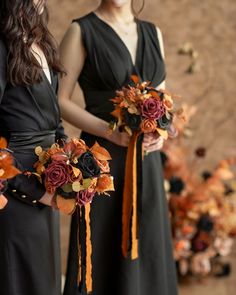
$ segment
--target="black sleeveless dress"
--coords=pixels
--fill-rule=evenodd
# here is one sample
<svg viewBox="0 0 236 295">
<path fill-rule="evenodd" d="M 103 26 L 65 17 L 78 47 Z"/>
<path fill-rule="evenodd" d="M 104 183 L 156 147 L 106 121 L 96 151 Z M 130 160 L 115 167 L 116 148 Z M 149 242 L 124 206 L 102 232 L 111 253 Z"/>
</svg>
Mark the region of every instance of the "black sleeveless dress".
<svg viewBox="0 0 236 295">
<path fill-rule="evenodd" d="M 0 295 L 61 295 L 60 247 L 59 226 L 59 217 L 58 212 L 37 202 L 45 192 L 44 186 L 34 177 L 19 175 L 10 180 L 7 191 L 4 193 L 8 200 L 8 204 L 0 213 Z M 7 49 L 4 43 L 0 38 L 0 135 L 7 138 L 10 149 L 14 151 L 14 156 L 20 169 L 32 171 L 37 158 L 34 152 L 35 147 L 39 145 L 46 148 L 52 145 L 56 139 L 65 138 L 65 134 L 61 125 L 59 108 L 56 95 L 57 83 L 57 75 L 51 71 L 52 86 L 44 75 L 41 83 L 28 86 L 12 86 L 7 80 Z"/>
<path fill-rule="evenodd" d="M 159 152 L 153 152 L 144 158 L 142 170 L 143 179 L 142 190 L 142 198 L 138 201 L 139 229 L 139 258 L 133 261 L 122 258 L 121 247 L 122 203 L 126 153 L 127 149 L 116 145 L 106 140 L 83 132 L 81 137 L 90 145 L 97 141 L 103 146 L 108 149 L 112 156 L 111 172 L 115 179 L 115 192 L 109 197 L 96 197 L 92 205 L 91 216 L 91 223 L 93 250 L 92 260 L 93 264 L 93 295 L 177 295 L 176 271 L 172 254 L 172 246 L 166 198 L 163 186 L 162 166 Z M 159 85 L 165 78 L 165 69 L 160 50 L 156 29 L 153 24 L 137 20 L 138 38 L 137 58 L 134 66 L 127 47 L 113 29 L 94 14 L 90 13 L 86 16 L 75 21 L 81 26 L 83 40 L 87 55 L 84 67 L 78 80 L 85 95 L 86 109 L 93 114 L 107 121 L 112 119 L 110 113 L 114 108 L 109 98 L 113 98 L 116 90 L 129 83 L 131 74 L 138 74 L 141 80 L 150 80 L 153 86 Z M 64 295 L 87 294 L 85 288 L 77 289 L 77 218 L 75 214 L 72 219 L 69 256 L 66 282 Z"/>
</svg>

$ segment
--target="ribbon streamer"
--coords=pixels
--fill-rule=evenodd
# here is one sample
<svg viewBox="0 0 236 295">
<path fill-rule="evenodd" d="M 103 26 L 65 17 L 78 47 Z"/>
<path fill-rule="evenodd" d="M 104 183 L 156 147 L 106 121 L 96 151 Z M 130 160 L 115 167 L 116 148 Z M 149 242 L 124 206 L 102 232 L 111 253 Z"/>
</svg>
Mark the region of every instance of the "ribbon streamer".
<svg viewBox="0 0 236 295">
<path fill-rule="evenodd" d="M 125 174 L 125 178 L 123 196 L 123 201 L 122 224 L 122 253 L 124 257 L 127 257 L 129 248 L 130 234 L 130 226 L 131 228 L 131 259 L 133 260 L 138 258 L 138 242 L 137 209 L 137 145 L 138 139 L 141 134 L 140 132 L 135 132 L 132 136 L 129 144 L 127 154 L 126 161 Z"/>
</svg>

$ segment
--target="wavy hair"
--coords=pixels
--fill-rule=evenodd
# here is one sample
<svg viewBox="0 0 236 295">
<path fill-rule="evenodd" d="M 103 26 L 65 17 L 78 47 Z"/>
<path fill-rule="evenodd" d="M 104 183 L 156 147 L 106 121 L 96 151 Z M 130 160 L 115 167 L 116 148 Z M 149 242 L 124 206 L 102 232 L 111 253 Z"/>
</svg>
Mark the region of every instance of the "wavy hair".
<svg viewBox="0 0 236 295">
<path fill-rule="evenodd" d="M 42 81 L 42 68 L 36 59 L 32 52 L 31 47 L 33 43 L 38 45 L 45 55 L 50 68 L 59 73 L 63 73 L 62 67 L 59 60 L 56 43 L 47 27 L 48 21 L 48 12 L 45 6 L 44 11 L 41 15 L 39 11 L 43 4 L 43 0 L 40 0 L 36 7 L 33 0 L 0 0 L 0 35 L 7 47 L 8 52 L 7 69 L 7 74 L 9 82 L 13 85 L 30 85 Z"/>
</svg>

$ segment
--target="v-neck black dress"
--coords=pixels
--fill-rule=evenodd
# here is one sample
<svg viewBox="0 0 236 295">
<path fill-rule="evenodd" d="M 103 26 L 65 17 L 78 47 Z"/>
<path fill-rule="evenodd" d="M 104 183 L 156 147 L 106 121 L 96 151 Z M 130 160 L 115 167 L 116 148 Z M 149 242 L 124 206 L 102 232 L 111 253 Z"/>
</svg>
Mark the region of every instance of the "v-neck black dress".
<svg viewBox="0 0 236 295">
<path fill-rule="evenodd" d="M 59 295 L 61 290 L 60 281 L 60 261 L 59 218 L 58 213 L 47 206 L 42 205 L 38 201 L 43 195 L 45 190 L 36 177 L 31 177 L 20 175 L 12 179 L 5 194 L 8 199 L 8 204 L 0 213 L 0 295 Z M 4 43 L 0 38 L 0 136 L 5 136 L 9 143 L 9 148 L 14 151 L 14 156 L 20 169 L 32 171 L 37 158 L 34 152 L 35 147 L 39 145 L 45 148 L 51 146 L 58 138 L 65 138 L 64 132 L 60 122 L 60 114 L 56 95 L 57 81 L 57 75 L 52 73 L 52 86 L 43 73 L 43 82 L 29 86 L 12 86 L 7 80 L 6 66 L 7 62 L 7 50 Z"/>
<path fill-rule="evenodd" d="M 177 286 L 175 266 L 172 254 L 172 246 L 166 198 L 163 186 L 162 166 L 159 152 L 154 152 L 145 157 L 142 169 L 143 181 L 141 198 L 138 202 L 139 230 L 139 258 L 134 261 L 122 258 L 121 247 L 122 213 L 122 199 L 125 169 L 126 148 L 118 146 L 104 139 L 96 137 L 83 131 L 82 138 L 90 145 L 97 141 L 109 150 L 112 157 L 111 172 L 115 179 L 115 192 L 109 197 L 96 197 L 92 205 L 91 216 L 91 223 L 93 250 L 92 260 L 93 264 L 93 295 L 177 295 Z M 87 55 L 82 72 L 78 80 L 84 93 L 87 111 L 107 121 L 112 119 L 110 112 L 114 109 L 110 99 L 114 97 L 116 90 L 129 83 L 132 74 L 138 74 L 141 80 L 150 80 L 153 86 L 158 86 L 165 78 L 165 68 L 161 53 L 155 26 L 147 22 L 137 20 L 138 38 L 137 55 L 135 65 L 133 64 L 130 53 L 121 39 L 112 28 L 93 13 L 75 21 L 80 25 L 83 40 Z M 64 295 L 87 294 L 83 286 L 81 291 L 77 286 L 77 216 L 73 215 L 72 219 L 69 258 Z"/>
</svg>

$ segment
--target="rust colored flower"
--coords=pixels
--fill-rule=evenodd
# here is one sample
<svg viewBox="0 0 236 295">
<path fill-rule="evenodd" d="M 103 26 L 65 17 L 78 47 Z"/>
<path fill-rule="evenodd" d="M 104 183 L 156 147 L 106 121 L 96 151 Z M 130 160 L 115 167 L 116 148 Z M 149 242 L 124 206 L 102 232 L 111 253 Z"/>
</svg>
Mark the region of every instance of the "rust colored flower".
<svg viewBox="0 0 236 295">
<path fill-rule="evenodd" d="M 144 119 L 141 123 L 141 128 L 142 132 L 146 133 L 150 133 L 155 132 L 155 131 L 157 127 L 156 121 L 151 119 Z"/>
<path fill-rule="evenodd" d="M 72 166 L 63 161 L 53 161 L 53 162 L 49 164 L 47 168 L 45 170 L 45 183 L 50 190 L 53 190 L 53 188 L 58 188 L 68 183 L 73 182 L 74 178 L 74 174 L 73 171 Z"/>
<path fill-rule="evenodd" d="M 165 108 L 163 102 L 160 100 L 159 100 L 152 98 L 147 98 L 141 105 L 141 109 L 143 117 L 150 119 L 157 120 L 161 118 L 165 113 Z"/>
<path fill-rule="evenodd" d="M 113 177 L 112 177 L 108 175 L 103 175 L 98 179 L 97 184 L 97 185 L 96 189 L 98 193 L 103 193 L 107 191 L 114 191 L 114 188 Z"/>
</svg>

